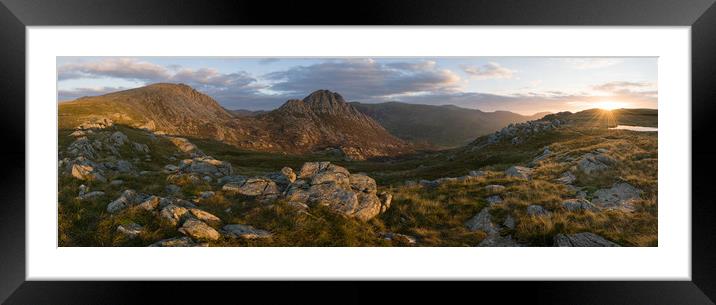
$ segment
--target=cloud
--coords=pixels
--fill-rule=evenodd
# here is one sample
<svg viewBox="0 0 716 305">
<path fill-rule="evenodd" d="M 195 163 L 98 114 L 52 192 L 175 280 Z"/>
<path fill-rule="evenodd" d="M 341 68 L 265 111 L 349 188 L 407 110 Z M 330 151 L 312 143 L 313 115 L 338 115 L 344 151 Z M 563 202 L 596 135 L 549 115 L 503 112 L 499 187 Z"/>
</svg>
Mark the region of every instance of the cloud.
<svg viewBox="0 0 716 305">
<path fill-rule="evenodd" d="M 132 58 L 108 58 L 98 61 L 68 64 L 58 67 L 58 79 L 63 80 L 85 78 L 119 78 L 143 81 L 159 81 L 167 79 L 170 75 L 168 69 L 162 66 L 148 62 Z"/>
<path fill-rule="evenodd" d="M 84 88 L 75 88 L 67 90 L 58 90 L 58 101 L 67 101 L 76 99 L 81 97 L 90 96 L 95 96 L 123 90 L 130 89 L 125 87 L 108 87 L 104 87 Z"/>
<path fill-rule="evenodd" d="M 576 69 L 595 69 L 607 67 L 617 64 L 622 62 L 622 60 L 614 58 L 564 58 L 563 61 L 569 64 Z"/>
<path fill-rule="evenodd" d="M 620 94 L 631 94 L 636 93 L 655 92 L 655 84 L 650 82 L 640 82 L 618 81 L 613 81 L 593 86 L 592 88 L 595 90 L 604 92 Z"/>
<path fill-rule="evenodd" d="M 459 89 L 461 78 L 450 70 L 438 69 L 434 62 L 428 61 L 412 63 L 398 63 L 382 64 L 370 59 L 349 59 L 345 60 L 335 60 L 304 66 L 297 66 L 286 70 L 273 72 L 263 76 L 272 82 L 271 90 L 292 94 L 307 94 L 318 89 L 327 89 L 338 92 L 350 99 L 371 99 L 424 92 L 452 92 Z"/>
<path fill-rule="evenodd" d="M 481 66 L 461 65 L 462 70 L 473 78 L 482 80 L 487 79 L 508 79 L 513 78 L 516 71 L 503 67 L 497 63 L 493 62 L 490 62 L 486 64 Z"/>
</svg>

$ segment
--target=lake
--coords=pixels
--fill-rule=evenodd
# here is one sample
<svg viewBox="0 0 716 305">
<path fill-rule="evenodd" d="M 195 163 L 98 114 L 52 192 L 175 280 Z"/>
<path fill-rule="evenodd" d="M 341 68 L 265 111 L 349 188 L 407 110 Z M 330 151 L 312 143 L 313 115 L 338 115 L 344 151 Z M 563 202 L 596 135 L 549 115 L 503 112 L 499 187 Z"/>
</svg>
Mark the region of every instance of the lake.
<svg viewBox="0 0 716 305">
<path fill-rule="evenodd" d="M 653 127 L 634 126 L 626 125 L 617 125 L 616 127 L 610 128 L 608 129 L 624 130 L 628 130 L 642 132 L 657 132 L 659 128 Z"/>
</svg>

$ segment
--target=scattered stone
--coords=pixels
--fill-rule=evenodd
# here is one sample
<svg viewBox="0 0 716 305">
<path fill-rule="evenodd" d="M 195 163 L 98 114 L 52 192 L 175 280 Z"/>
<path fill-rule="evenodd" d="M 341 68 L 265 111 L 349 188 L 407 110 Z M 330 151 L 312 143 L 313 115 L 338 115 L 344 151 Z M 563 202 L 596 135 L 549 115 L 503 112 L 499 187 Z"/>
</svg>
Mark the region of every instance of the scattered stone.
<svg viewBox="0 0 716 305">
<path fill-rule="evenodd" d="M 173 204 L 169 204 L 160 211 L 160 217 L 166 220 L 174 226 L 178 225 L 187 217 L 189 212 L 186 208 L 178 206 Z"/>
<path fill-rule="evenodd" d="M 483 208 L 481 211 L 465 223 L 466 227 L 471 231 L 476 231 L 480 230 L 488 234 L 488 235 L 495 234 L 499 233 L 498 229 L 495 227 L 491 220 L 491 216 L 489 212 L 489 208 Z"/>
<path fill-rule="evenodd" d="M 89 190 L 89 188 L 83 184 L 79 186 L 79 191 L 78 195 L 81 196 L 88 192 Z"/>
<path fill-rule="evenodd" d="M 545 216 L 551 214 L 541 206 L 539 205 L 529 205 L 526 210 L 528 215 L 533 216 Z"/>
<path fill-rule="evenodd" d="M 473 170 L 471 171 L 470 171 L 468 175 L 474 177 L 483 177 L 487 176 L 487 172 L 486 171 L 478 170 L 477 171 Z"/>
<path fill-rule="evenodd" d="M 539 156 L 535 157 L 531 163 L 534 164 L 536 164 L 552 155 L 552 151 L 548 148 L 550 147 L 545 147 L 544 146 L 543 151 Z"/>
<path fill-rule="evenodd" d="M 149 149 L 147 145 L 145 144 L 134 142 L 132 144 L 134 151 L 141 153 L 149 153 L 150 150 Z"/>
<path fill-rule="evenodd" d="M 578 166 L 579 170 L 580 170 L 586 174 L 590 174 L 608 169 L 612 165 L 616 163 L 616 160 L 602 153 L 598 154 L 588 153 L 581 156 Z"/>
<path fill-rule="evenodd" d="M 598 209 L 597 207 L 587 200 L 585 199 L 575 198 L 577 199 L 568 199 L 562 202 L 562 206 L 569 211 L 575 212 L 580 211 L 597 211 Z"/>
<path fill-rule="evenodd" d="M 416 238 L 408 235 L 397 233 L 388 232 L 384 232 L 379 235 L 383 238 L 383 239 L 396 242 L 400 244 L 414 245 L 417 241 Z"/>
<path fill-rule="evenodd" d="M 200 156 L 204 155 L 202 151 L 197 148 L 193 143 L 189 142 L 186 138 L 174 137 L 166 137 L 169 141 L 175 145 L 180 152 L 186 153 L 191 155 Z"/>
<path fill-rule="evenodd" d="M 202 175 L 210 175 L 218 177 L 227 176 L 233 174 L 233 169 L 230 163 L 223 161 L 217 160 L 207 156 L 199 157 L 193 159 L 188 162 L 185 160 L 182 161 L 178 167 L 183 170 L 185 170 L 192 173 L 196 173 Z M 187 168 L 187 163 L 189 163 Z"/>
<path fill-rule="evenodd" d="M 381 203 L 380 213 L 384 213 L 386 210 L 390 208 L 392 202 L 393 196 L 392 194 L 384 191 L 380 193 L 379 192 L 378 197 Z"/>
<path fill-rule="evenodd" d="M 210 225 L 215 226 L 219 226 L 221 223 L 221 219 L 214 215 L 208 212 L 195 208 L 190 208 L 189 210 L 194 217 Z"/>
<path fill-rule="evenodd" d="M 195 239 L 204 240 L 215 240 L 219 239 L 220 235 L 215 229 L 203 222 L 199 220 L 195 219 L 187 219 L 182 226 L 178 231 Z"/>
<path fill-rule="evenodd" d="M 487 185 L 486 187 L 485 185 L 485 190 L 490 193 L 498 193 L 504 191 L 506 187 L 501 185 Z"/>
<path fill-rule="evenodd" d="M 126 135 L 119 131 L 115 131 L 110 137 L 110 141 L 114 144 L 118 146 L 121 146 L 128 142 L 128 139 Z"/>
<path fill-rule="evenodd" d="M 145 200 L 136 207 L 147 211 L 151 211 L 155 210 L 160 203 L 160 202 L 162 198 L 160 197 L 154 196 L 150 196 L 149 198 Z"/>
<path fill-rule="evenodd" d="M 514 230 L 516 227 L 516 223 L 515 218 L 508 214 L 503 223 L 503 227 L 504 226 L 512 230 Z"/>
<path fill-rule="evenodd" d="M 149 247 L 205 247 L 209 245 L 205 244 L 201 244 L 194 242 L 191 238 L 184 236 L 185 237 L 180 237 L 161 240 L 157 242 L 150 245 Z"/>
<path fill-rule="evenodd" d="M 164 167 L 164 172 L 167 173 L 174 173 L 178 171 L 179 169 L 179 167 L 175 165 L 169 164 Z"/>
<path fill-rule="evenodd" d="M 492 206 L 493 205 L 497 204 L 502 203 L 503 199 L 498 195 L 494 195 L 486 198 L 485 199 L 488 203 L 488 204 Z"/>
<path fill-rule="evenodd" d="M 615 183 L 610 189 L 601 189 L 594 192 L 593 196 L 592 203 L 598 207 L 605 208 L 615 208 L 627 210 L 634 210 L 633 202 L 641 198 L 642 191 L 627 183 Z"/>
<path fill-rule="evenodd" d="M 222 232 L 226 235 L 230 237 L 248 239 L 258 239 L 269 238 L 273 235 L 268 231 L 257 229 L 249 225 L 237 224 L 230 224 L 226 225 L 222 228 Z"/>
<path fill-rule="evenodd" d="M 91 199 L 103 196 L 105 195 L 105 193 L 101 191 L 91 191 L 93 192 L 88 192 L 81 195 L 76 198 L 81 201 L 82 201 Z"/>
<path fill-rule="evenodd" d="M 122 173 L 130 173 L 134 171 L 134 169 L 133 165 L 129 161 L 123 160 L 118 160 L 115 165 L 116 170 Z"/>
<path fill-rule="evenodd" d="M 203 180 L 208 183 L 210 183 L 213 179 L 209 176 L 206 176 L 202 177 L 202 179 Z"/>
<path fill-rule="evenodd" d="M 505 170 L 505 175 L 509 177 L 515 177 L 521 179 L 525 179 L 525 180 L 529 179 L 531 174 L 532 174 L 532 169 L 530 168 L 519 166 L 513 166 Z"/>
<path fill-rule="evenodd" d="M 429 180 L 428 180 L 423 179 L 419 181 L 420 186 L 428 188 L 432 187 L 436 187 L 440 184 L 438 182 Z"/>
<path fill-rule="evenodd" d="M 114 187 L 123 185 L 123 180 L 112 180 L 109 184 L 111 185 L 109 186 L 114 186 Z"/>
<path fill-rule="evenodd" d="M 143 201 L 144 197 L 138 194 L 133 190 L 129 189 L 123 192 L 118 198 L 108 204 L 107 209 L 108 213 L 116 213 L 129 207 L 137 204 Z"/>
<path fill-rule="evenodd" d="M 573 183 L 576 180 L 576 176 L 569 171 L 565 172 L 559 177 L 561 178 L 556 179 L 556 182 L 569 185 Z"/>
<path fill-rule="evenodd" d="M 201 199 L 207 199 L 212 197 L 215 196 L 215 192 L 211 191 L 204 191 L 205 192 L 201 192 L 199 195 Z"/>
<path fill-rule="evenodd" d="M 619 245 L 591 232 L 582 232 L 584 233 L 568 234 L 570 235 L 560 234 L 555 235 L 554 240 L 554 245 L 557 247 L 619 247 Z"/>
<path fill-rule="evenodd" d="M 83 165 L 84 164 L 73 164 L 71 168 L 71 175 L 76 178 L 80 180 L 91 181 L 95 181 L 106 182 L 106 179 L 99 170 L 92 166 L 87 164 Z"/>
<path fill-rule="evenodd" d="M 178 186 L 173 184 L 169 184 L 165 186 L 165 192 L 169 194 L 175 194 L 180 192 L 181 191 L 181 187 Z"/>
<path fill-rule="evenodd" d="M 123 234 L 129 238 L 134 238 L 138 236 L 138 235 L 142 233 L 144 228 L 140 225 L 133 222 L 132 223 L 119 225 L 117 228 L 117 232 Z"/>
</svg>

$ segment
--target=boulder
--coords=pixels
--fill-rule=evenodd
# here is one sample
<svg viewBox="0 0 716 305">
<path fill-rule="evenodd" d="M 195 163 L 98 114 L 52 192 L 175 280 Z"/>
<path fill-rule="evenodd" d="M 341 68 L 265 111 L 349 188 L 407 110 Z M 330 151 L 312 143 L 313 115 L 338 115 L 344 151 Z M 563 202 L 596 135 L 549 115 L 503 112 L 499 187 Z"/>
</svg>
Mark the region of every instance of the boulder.
<svg viewBox="0 0 716 305">
<path fill-rule="evenodd" d="M 482 231 L 490 235 L 499 233 L 498 229 L 495 226 L 492 222 L 491 218 L 491 214 L 489 212 L 489 208 L 483 208 L 479 213 L 474 216 L 465 223 L 466 227 L 471 231 Z"/>
<path fill-rule="evenodd" d="M 386 210 L 390 208 L 392 202 L 393 196 L 392 194 L 384 191 L 378 194 L 378 196 L 381 204 L 380 213 L 384 213 Z"/>
<path fill-rule="evenodd" d="M 597 154 L 593 153 L 588 153 L 581 156 L 578 165 L 579 170 L 580 170 L 586 174 L 590 174 L 608 169 L 612 165 L 616 163 L 616 160 L 612 158 L 601 153 Z"/>
<path fill-rule="evenodd" d="M 432 187 L 436 187 L 440 184 L 436 181 L 434 181 L 422 179 L 419 182 L 419 184 L 420 186 L 428 188 Z"/>
<path fill-rule="evenodd" d="M 269 238 L 273 235 L 268 231 L 257 229 L 249 225 L 237 224 L 231 224 L 225 225 L 222 229 L 222 233 L 227 236 L 235 238 L 252 239 L 258 239 Z"/>
<path fill-rule="evenodd" d="M 360 192 L 373 193 L 374 195 L 377 191 L 377 186 L 375 180 L 364 174 L 350 174 L 349 180 L 351 188 L 355 191 Z"/>
<path fill-rule="evenodd" d="M 202 199 L 207 199 L 212 197 L 215 196 L 215 192 L 211 191 L 204 191 L 199 194 L 199 197 Z"/>
<path fill-rule="evenodd" d="M 493 205 L 502 203 L 503 199 L 498 195 L 494 195 L 492 196 L 486 197 L 485 199 L 488 203 L 489 205 Z"/>
<path fill-rule="evenodd" d="M 88 192 L 81 195 L 76 198 L 81 201 L 88 200 L 95 198 L 100 197 L 105 195 L 105 193 L 101 191 L 91 191 L 93 192 Z"/>
<path fill-rule="evenodd" d="M 468 175 L 474 177 L 483 177 L 487 176 L 487 172 L 486 171 L 476 170 L 478 171 L 473 170 L 471 171 L 469 171 Z"/>
<path fill-rule="evenodd" d="M 511 215 L 507 215 L 502 225 L 512 230 L 514 230 L 516 227 L 516 220 Z"/>
<path fill-rule="evenodd" d="M 497 193 L 501 192 L 505 190 L 505 186 L 499 185 L 488 185 L 484 187 L 486 192 L 491 193 Z"/>
<path fill-rule="evenodd" d="M 89 188 L 83 184 L 79 186 L 78 190 L 78 195 L 81 196 L 88 192 L 89 190 Z"/>
<path fill-rule="evenodd" d="M 145 200 L 141 203 L 137 205 L 137 208 L 148 211 L 152 211 L 156 209 L 159 205 L 162 198 L 160 197 L 154 196 L 150 196 Z"/>
<path fill-rule="evenodd" d="M 281 171 L 269 174 L 267 177 L 268 178 L 275 182 L 278 187 L 280 191 L 284 191 L 288 186 L 296 180 L 296 175 L 294 171 L 289 167 L 282 167 Z"/>
<path fill-rule="evenodd" d="M 633 202 L 641 198 L 642 191 L 627 183 L 616 183 L 610 188 L 597 190 L 593 195 L 592 203 L 598 207 L 603 208 L 615 208 L 629 210 L 634 210 Z"/>
<path fill-rule="evenodd" d="M 567 235 L 563 234 L 559 234 L 555 235 L 553 243 L 557 247 L 619 247 L 619 245 L 591 232 L 582 232 L 584 233 L 569 234 Z"/>
<path fill-rule="evenodd" d="M 556 179 L 556 182 L 569 185 L 573 183 L 576 179 L 576 176 L 572 173 L 569 171 L 565 172 L 559 177 L 561 178 Z"/>
<path fill-rule="evenodd" d="M 203 222 L 199 220 L 195 219 L 187 219 L 178 231 L 186 235 L 198 240 L 219 240 L 220 234 L 215 229 Z"/>
<path fill-rule="evenodd" d="M 191 238 L 184 236 L 185 237 L 180 237 L 161 240 L 150 245 L 149 247 L 204 247 L 208 245 L 204 244 L 195 243 Z"/>
<path fill-rule="evenodd" d="M 167 221 L 172 225 L 176 226 L 183 222 L 189 216 L 188 213 L 189 213 L 188 209 L 173 204 L 169 204 L 161 210 L 160 215 L 161 218 Z"/>
<path fill-rule="evenodd" d="M 279 193 L 278 187 L 275 182 L 267 178 L 259 177 L 252 177 L 245 180 L 242 184 L 228 183 L 221 188 L 225 191 L 230 192 L 234 192 L 245 196 L 262 197 L 276 197 Z"/>
<path fill-rule="evenodd" d="M 185 138 L 175 137 L 166 137 L 170 142 L 176 146 L 178 150 L 184 153 L 185 153 L 196 156 L 201 156 L 205 154 L 200 150 L 199 150 L 197 146 L 192 143 Z"/>
<path fill-rule="evenodd" d="M 111 143 L 117 146 L 121 146 L 128 142 L 129 141 L 126 135 L 119 131 L 116 131 L 111 135 L 109 140 L 110 140 Z"/>
<path fill-rule="evenodd" d="M 562 201 L 562 205 L 566 210 L 574 212 L 581 211 L 596 211 L 599 209 L 586 199 L 576 198 L 574 199 L 569 199 Z"/>
<path fill-rule="evenodd" d="M 89 181 L 93 181 L 106 182 L 107 180 L 103 175 L 101 171 L 94 167 L 88 164 L 72 164 L 71 169 L 71 175 L 76 178 L 80 180 Z"/>
<path fill-rule="evenodd" d="M 132 173 L 134 170 L 134 166 L 129 161 L 123 160 L 119 160 L 115 163 L 114 167 L 118 172 L 123 173 Z"/>
<path fill-rule="evenodd" d="M 180 163 L 179 167 L 182 169 L 192 173 L 196 173 L 202 175 L 212 175 L 218 177 L 227 176 L 233 174 L 233 169 L 230 163 L 223 161 L 217 160 L 210 157 L 199 157 L 192 159 L 190 164 L 186 168 L 186 162 Z"/>
<path fill-rule="evenodd" d="M 530 168 L 519 166 L 513 166 L 505 170 L 505 175 L 509 177 L 513 177 L 526 180 L 530 178 L 530 174 L 531 175 L 533 170 Z"/>
<path fill-rule="evenodd" d="M 145 144 L 134 142 L 132 143 L 132 147 L 135 152 L 142 153 L 149 153 L 149 147 Z"/>
<path fill-rule="evenodd" d="M 90 159 L 96 159 L 98 156 L 95 148 L 86 137 L 82 137 L 77 139 L 72 143 L 68 146 L 67 151 L 68 155 L 72 157 L 82 157 Z"/>
<path fill-rule="evenodd" d="M 134 238 L 136 237 L 144 231 L 144 229 L 141 225 L 131 222 L 133 223 L 119 225 L 117 228 L 117 232 L 118 232 L 124 235 L 129 238 Z"/>
<path fill-rule="evenodd" d="M 219 226 L 221 223 L 221 219 L 218 217 L 208 212 L 201 210 L 197 208 L 190 208 L 189 210 L 191 214 L 199 220 L 200 220 L 212 226 Z"/>
<path fill-rule="evenodd" d="M 173 184 L 169 184 L 165 186 L 165 192 L 168 194 L 176 194 L 180 192 L 181 191 L 181 187 L 178 186 Z"/>
<path fill-rule="evenodd" d="M 111 185 L 109 186 L 113 186 L 115 187 L 123 185 L 124 181 L 122 180 L 112 180 L 109 184 Z"/>
<path fill-rule="evenodd" d="M 541 206 L 539 205 L 529 205 L 526 210 L 527 214 L 531 216 L 546 216 L 550 214 L 550 213 Z"/>
<path fill-rule="evenodd" d="M 129 207 L 138 204 L 144 200 L 144 196 L 137 193 L 133 190 L 129 189 L 123 192 L 118 198 L 108 204 L 106 210 L 110 213 L 116 213 Z"/>
</svg>

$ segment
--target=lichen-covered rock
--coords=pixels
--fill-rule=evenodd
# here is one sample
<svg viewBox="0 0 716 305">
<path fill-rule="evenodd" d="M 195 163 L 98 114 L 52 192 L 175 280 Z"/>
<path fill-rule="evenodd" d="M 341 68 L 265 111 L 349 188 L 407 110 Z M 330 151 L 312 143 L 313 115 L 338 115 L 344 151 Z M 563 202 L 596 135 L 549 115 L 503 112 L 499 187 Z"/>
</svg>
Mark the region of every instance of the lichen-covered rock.
<svg viewBox="0 0 716 305">
<path fill-rule="evenodd" d="M 527 214 L 531 216 L 545 216 L 551 214 L 541 206 L 539 205 L 529 205 L 526 210 Z"/>
<path fill-rule="evenodd" d="M 144 200 L 144 197 L 133 190 L 129 189 L 124 191 L 118 198 L 108 204 L 106 210 L 110 213 L 116 213 L 129 207 L 138 204 Z"/>
<path fill-rule="evenodd" d="M 110 141 L 115 145 L 119 146 L 123 145 L 128 142 L 128 140 L 127 136 L 123 133 L 119 131 L 115 131 L 110 137 Z"/>
<path fill-rule="evenodd" d="M 563 234 L 559 234 L 555 235 L 554 240 L 554 245 L 557 247 L 619 247 L 619 245 L 593 233 L 589 232 L 582 232 L 584 233 L 569 234 L 567 235 Z"/>
<path fill-rule="evenodd" d="M 170 223 L 171 225 L 176 226 L 182 223 L 189 216 L 188 213 L 189 213 L 188 209 L 173 204 L 169 204 L 160 211 L 160 217 Z"/>
<path fill-rule="evenodd" d="M 486 197 L 485 200 L 487 201 L 489 205 L 495 205 L 501 203 L 503 201 L 501 197 L 497 195 L 493 195 L 493 196 Z"/>
<path fill-rule="evenodd" d="M 375 193 L 377 192 L 377 186 L 375 180 L 364 174 L 350 174 L 349 181 L 352 189 L 358 192 Z"/>
<path fill-rule="evenodd" d="M 641 198 L 642 191 L 627 183 L 616 183 L 610 188 L 597 190 L 593 195 L 592 203 L 598 207 L 603 208 L 614 208 L 628 210 L 634 210 L 633 202 Z"/>
<path fill-rule="evenodd" d="M 574 212 L 581 211 L 596 211 L 599 209 L 586 199 L 576 198 L 574 199 L 569 199 L 562 201 L 562 205 L 566 210 Z"/>
<path fill-rule="evenodd" d="M 532 169 L 530 168 L 519 166 L 513 166 L 505 170 L 505 175 L 509 177 L 513 177 L 526 180 L 530 178 L 530 176 L 532 173 Z"/>
<path fill-rule="evenodd" d="M 215 240 L 219 239 L 220 235 L 215 229 L 203 222 L 199 220 L 190 218 L 186 220 L 178 231 L 195 239 L 202 240 Z"/>
<path fill-rule="evenodd" d="M 505 186 L 499 185 L 488 185 L 484 187 L 487 192 L 490 193 L 497 193 L 501 192 L 505 190 Z"/>
<path fill-rule="evenodd" d="M 260 239 L 273 237 L 271 233 L 267 231 L 255 228 L 249 225 L 237 224 L 230 224 L 226 225 L 222 228 L 222 232 L 227 236 L 236 238 L 251 239 Z"/>
<path fill-rule="evenodd" d="M 488 234 L 488 235 L 495 234 L 499 233 L 498 230 L 492 222 L 491 218 L 491 214 L 489 212 L 489 208 L 483 208 L 480 212 L 470 219 L 465 223 L 466 227 L 471 231 L 482 231 Z"/>
<path fill-rule="evenodd" d="M 105 193 L 101 191 L 91 191 L 93 192 L 88 192 L 81 195 L 76 198 L 81 201 L 88 200 L 100 197 L 105 195 Z"/>
<path fill-rule="evenodd" d="M 206 247 L 208 244 L 202 244 L 194 242 L 191 238 L 184 236 L 185 237 L 180 237 L 161 240 L 150 245 L 149 247 Z"/>
<path fill-rule="evenodd" d="M 224 191 L 237 193 L 245 196 L 262 197 L 274 198 L 278 196 L 280 192 L 276 183 L 270 179 L 262 177 L 252 177 L 245 180 L 241 184 L 231 183 L 225 184 L 222 188 Z"/>
<path fill-rule="evenodd" d="M 156 209 L 159 205 L 162 198 L 160 197 L 154 196 L 150 196 L 141 203 L 137 205 L 137 208 L 140 209 L 148 211 L 152 211 Z"/>
<path fill-rule="evenodd" d="M 392 241 L 395 243 L 406 245 L 413 245 L 417 243 L 417 241 L 415 237 L 403 234 L 398 233 L 386 232 L 385 232 L 380 234 L 381 237 L 386 240 Z"/>
<path fill-rule="evenodd" d="M 108 180 L 104 176 L 101 171 L 94 167 L 88 164 L 73 164 L 71 167 L 71 175 L 76 178 L 80 180 L 91 181 L 96 181 L 105 182 Z"/>
<path fill-rule="evenodd" d="M 381 204 L 380 213 L 383 213 L 390 208 L 392 202 L 393 196 L 392 194 L 384 191 L 378 194 L 378 198 L 380 199 Z"/>
<path fill-rule="evenodd" d="M 124 235 L 129 238 L 134 238 L 136 237 L 144 231 L 144 229 L 141 225 L 131 222 L 133 223 L 119 225 L 117 228 L 117 232 L 118 232 Z"/>
<path fill-rule="evenodd" d="M 578 166 L 579 170 L 580 170 L 586 174 L 590 174 L 608 169 L 612 165 L 616 163 L 616 160 L 602 153 L 588 153 L 581 156 Z"/>
<path fill-rule="evenodd" d="M 521 247 L 522 245 L 513 240 L 511 236 L 502 236 L 498 234 L 490 234 L 478 244 L 478 247 Z"/>
<path fill-rule="evenodd" d="M 201 210 L 197 208 L 190 208 L 189 210 L 193 216 L 202 221 L 212 226 L 219 226 L 221 223 L 221 219 L 218 217 L 208 212 Z"/>
<path fill-rule="evenodd" d="M 566 172 L 565 172 L 559 177 L 561 178 L 556 179 L 556 182 L 569 185 L 573 183 L 576 179 L 576 176 L 572 173 L 568 171 Z"/>
</svg>

